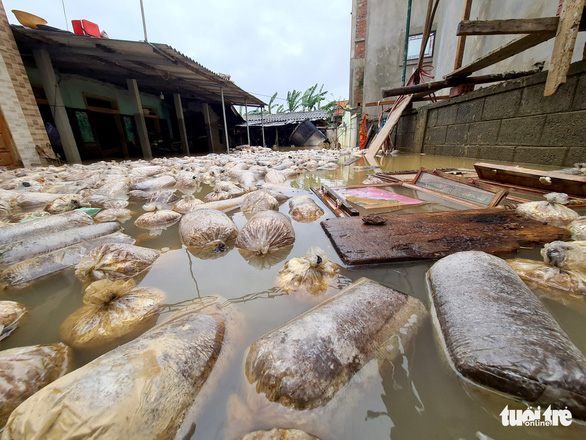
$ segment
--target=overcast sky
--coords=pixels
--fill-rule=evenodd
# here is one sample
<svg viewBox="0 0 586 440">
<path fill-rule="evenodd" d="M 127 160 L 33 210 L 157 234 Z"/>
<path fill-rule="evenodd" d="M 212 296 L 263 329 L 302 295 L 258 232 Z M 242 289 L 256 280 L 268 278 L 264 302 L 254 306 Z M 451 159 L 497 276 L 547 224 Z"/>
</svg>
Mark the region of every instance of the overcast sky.
<svg viewBox="0 0 586 440">
<path fill-rule="evenodd" d="M 351 0 L 247 0 L 144 0 L 148 38 L 151 42 L 168 44 L 213 71 L 229 74 L 237 85 L 267 102 L 274 92 L 284 99 L 288 90 L 304 90 L 316 83 L 323 84 L 329 99 L 348 99 L 349 64 L 351 20 Z M 67 22 L 65 19 L 62 0 L 2 0 L 10 23 L 18 24 L 11 9 L 19 9 L 42 17 L 52 26 L 71 30 L 71 19 L 86 19 L 98 24 L 112 39 L 143 40 L 144 36 L 140 8 L 140 0 L 64 0 Z"/>
</svg>

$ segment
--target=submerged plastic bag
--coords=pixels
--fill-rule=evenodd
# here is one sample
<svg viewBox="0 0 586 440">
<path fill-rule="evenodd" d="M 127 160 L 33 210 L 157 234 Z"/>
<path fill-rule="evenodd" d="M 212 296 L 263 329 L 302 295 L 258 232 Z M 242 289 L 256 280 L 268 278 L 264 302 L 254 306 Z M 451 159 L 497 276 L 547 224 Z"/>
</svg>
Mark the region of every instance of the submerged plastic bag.
<svg viewBox="0 0 586 440">
<path fill-rule="evenodd" d="M 197 248 L 204 253 L 221 253 L 230 249 L 238 234 L 238 229 L 230 218 L 223 212 L 211 209 L 201 209 L 185 215 L 182 219 L 179 226 L 179 230 L 182 242 L 187 246 Z"/>
<path fill-rule="evenodd" d="M 149 269 L 155 261 L 160 255 L 160 251 L 131 244 L 117 243 L 108 243 L 100 246 L 94 249 L 79 261 L 75 274 L 81 281 L 94 281 L 104 279 L 114 280 L 134 277 Z"/>
<path fill-rule="evenodd" d="M 586 216 L 583 216 L 573 221 L 569 224 L 568 228 L 572 235 L 572 240 L 586 240 Z"/>
<path fill-rule="evenodd" d="M 71 351 L 64 343 L 56 343 L 58 344 L 27 346 L 0 351 L 0 429 L 5 425 L 12 411 L 29 397 L 39 390 L 68 372 L 71 366 Z"/>
<path fill-rule="evenodd" d="M 264 255 L 270 251 L 286 247 L 292 245 L 295 240 L 295 233 L 289 217 L 279 212 L 273 211 L 263 211 L 254 215 L 245 225 L 238 234 L 235 245 L 236 247 L 250 251 L 258 255 Z"/>
<path fill-rule="evenodd" d="M 24 305 L 14 301 L 0 301 L 0 341 L 9 336 L 17 327 L 19 323 L 27 314 L 27 309 Z"/>
<path fill-rule="evenodd" d="M 118 347 L 54 382 L 38 392 L 14 410 L 5 427 L 4 436 L 11 439 L 21 438 L 51 440 L 61 440 L 66 438 L 141 439 L 170 439 L 174 437 L 187 412 L 192 405 L 211 372 L 220 353 L 224 339 L 225 321 L 224 315 L 216 304 L 199 311 L 196 307 L 186 307 L 136 339 Z"/>
<path fill-rule="evenodd" d="M 257 431 L 251 432 L 245 435 L 241 440 L 318 440 L 320 439 L 303 431 L 296 429 L 285 429 L 275 428 L 269 431 Z"/>
<path fill-rule="evenodd" d="M 143 205 L 143 209 L 150 212 L 150 211 L 171 209 L 175 203 L 179 202 L 179 197 L 176 196 L 174 190 L 160 190 L 151 194 L 146 204 Z"/>
<path fill-rule="evenodd" d="M 248 219 L 258 212 L 269 210 L 278 211 L 279 207 L 279 203 L 276 198 L 271 195 L 266 191 L 262 190 L 258 190 L 246 195 L 240 209 Z"/>
<path fill-rule="evenodd" d="M 284 290 L 295 290 L 301 287 L 314 294 L 327 290 L 328 284 L 339 271 L 339 266 L 328 259 L 324 251 L 316 247 L 311 247 L 307 252 L 304 257 L 291 259 L 285 264 L 284 268 L 280 270 L 277 276 L 277 285 Z"/>
<path fill-rule="evenodd" d="M 541 252 L 544 262 L 525 259 L 512 259 L 508 261 L 520 278 L 533 287 L 548 293 L 554 293 L 559 292 L 580 295 L 586 295 L 586 241 L 578 242 L 568 242 L 556 241 L 544 246 Z"/>
<path fill-rule="evenodd" d="M 311 197 L 304 195 L 306 196 L 299 196 L 289 201 L 289 213 L 294 220 L 303 223 L 309 223 L 314 221 L 324 215 L 324 211 L 315 203 Z"/>
<path fill-rule="evenodd" d="M 147 319 L 158 313 L 160 303 L 165 299 L 165 293 L 158 289 L 150 287 L 146 288 L 137 287 L 132 279 L 112 281 L 107 279 L 94 282 L 87 287 L 83 300 L 85 305 L 67 317 L 61 326 L 61 339 L 74 348 L 86 348 L 99 346 L 142 329 L 141 324 L 148 324 Z"/>
<path fill-rule="evenodd" d="M 545 222 L 554 226 L 563 227 L 579 217 L 577 213 L 571 209 L 563 206 L 568 203 L 568 196 L 562 193 L 549 193 L 544 196 L 546 201 L 529 202 L 518 205 L 516 209 L 516 213 L 526 218 L 535 220 Z"/>
</svg>

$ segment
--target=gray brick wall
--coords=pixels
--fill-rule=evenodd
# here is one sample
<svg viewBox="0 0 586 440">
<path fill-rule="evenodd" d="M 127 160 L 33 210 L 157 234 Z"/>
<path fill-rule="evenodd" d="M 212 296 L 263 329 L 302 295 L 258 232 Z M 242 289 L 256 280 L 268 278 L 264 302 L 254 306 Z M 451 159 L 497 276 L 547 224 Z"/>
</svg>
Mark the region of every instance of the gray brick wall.
<svg viewBox="0 0 586 440">
<path fill-rule="evenodd" d="M 543 92 L 547 72 L 482 88 L 471 93 L 423 107 L 402 117 L 396 134 L 397 146 L 402 151 L 508 161 L 519 163 L 545 164 L 559 166 L 572 166 L 575 162 L 586 161 L 586 60 L 571 65 L 566 84 L 559 88 L 556 94 L 550 97 L 544 97 Z"/>
</svg>

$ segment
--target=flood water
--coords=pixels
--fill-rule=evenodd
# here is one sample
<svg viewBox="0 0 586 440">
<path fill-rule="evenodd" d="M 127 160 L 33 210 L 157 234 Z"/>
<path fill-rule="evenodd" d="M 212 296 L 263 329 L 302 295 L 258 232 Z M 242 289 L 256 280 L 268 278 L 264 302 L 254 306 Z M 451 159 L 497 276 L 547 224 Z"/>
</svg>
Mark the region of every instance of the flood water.
<svg viewBox="0 0 586 440">
<path fill-rule="evenodd" d="M 165 250 L 148 273 L 137 281 L 138 285 L 156 287 L 166 292 L 167 298 L 159 323 L 182 306 L 209 296 L 219 296 L 227 300 L 230 317 L 224 346 L 215 368 L 178 434 L 177 438 L 212 439 L 236 439 L 250 431 L 276 428 L 299 428 L 322 439 L 517 439 L 586 439 L 586 426 L 574 422 L 570 427 L 503 427 L 499 413 L 508 405 L 510 409 L 526 409 L 522 403 L 463 382 L 450 368 L 445 360 L 428 316 L 413 339 L 396 358 L 370 361 L 324 408 L 311 411 L 288 410 L 258 394 L 246 380 L 244 366 L 248 346 L 256 339 L 333 295 L 353 281 L 366 277 L 419 299 L 430 309 L 424 274 L 434 262 L 385 264 L 345 268 L 319 224 L 321 220 L 335 216 L 308 189 L 314 186 L 360 184 L 373 170 L 355 171 L 355 167 L 369 165 L 362 160 L 352 166 L 302 174 L 283 191 L 287 195 L 310 194 L 326 213 L 320 220 L 307 224 L 294 222 L 296 241 L 290 252 L 270 261 L 247 261 L 236 248 L 215 259 L 202 260 L 181 247 L 177 223 L 155 238 L 133 225 L 134 219 L 143 212 L 139 203 L 133 203 L 128 207 L 136 213 L 132 220 L 123 224 L 125 232 L 138 239 L 137 245 Z M 59 341 L 59 328 L 64 319 L 82 305 L 82 286 L 71 269 L 19 290 L 6 290 L 1 298 L 19 301 L 29 307 L 30 317 L 12 335 L 0 343 L 0 349 Z M 275 287 L 276 274 L 290 258 L 303 256 L 310 246 L 322 247 L 330 259 L 342 266 L 339 278 L 326 293 L 317 296 L 301 292 L 286 294 Z M 582 352 L 586 353 L 586 305 L 576 299 L 568 305 L 556 300 L 543 298 L 543 303 Z M 420 167 L 472 167 L 475 160 L 460 158 L 407 155 L 383 158 L 382 170 L 414 170 Z M 98 350 L 74 352 L 76 366 L 84 365 L 112 346 Z M 239 229 L 247 222 L 244 215 L 237 210 L 228 213 Z M 522 251 L 514 256 L 540 259 L 538 249 Z M 194 196 L 201 198 L 211 189 L 204 184 L 202 192 Z M 288 203 L 279 209 L 288 215 Z"/>
</svg>

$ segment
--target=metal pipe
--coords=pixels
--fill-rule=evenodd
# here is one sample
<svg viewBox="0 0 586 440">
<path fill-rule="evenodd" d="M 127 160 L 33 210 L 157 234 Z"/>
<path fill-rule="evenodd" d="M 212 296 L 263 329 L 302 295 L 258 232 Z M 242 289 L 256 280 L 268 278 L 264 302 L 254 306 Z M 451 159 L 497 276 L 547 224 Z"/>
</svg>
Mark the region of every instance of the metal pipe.
<svg viewBox="0 0 586 440">
<path fill-rule="evenodd" d="M 140 4 L 142 17 L 143 26 L 144 34 L 144 41 L 147 42 L 148 42 L 147 32 L 146 23 L 145 17 L 143 4 L 143 0 L 140 0 Z"/>
<path fill-rule="evenodd" d="M 264 106 L 261 106 L 261 123 L 262 141 L 262 146 L 265 147 L 266 147 L 265 137 L 264 126 L 264 118 L 263 114 L 264 110 Z"/>
<path fill-rule="evenodd" d="M 223 117 L 224 121 L 225 137 L 227 152 L 228 153 L 230 152 L 229 139 L 227 123 L 224 98 L 223 88 L 220 88 L 221 94 L 221 98 Z"/>
<path fill-rule="evenodd" d="M 407 59 L 408 55 L 409 35 L 410 28 L 411 12 L 412 0 L 408 0 L 408 4 L 407 15 L 405 35 L 404 54 L 403 66 L 402 77 L 402 85 L 405 86 L 406 79 Z"/>
<path fill-rule="evenodd" d="M 246 100 L 245 104 L 246 116 L 246 123 L 247 135 L 248 145 L 250 146 L 251 144 L 249 126 L 248 115 L 247 102 Z"/>
</svg>

